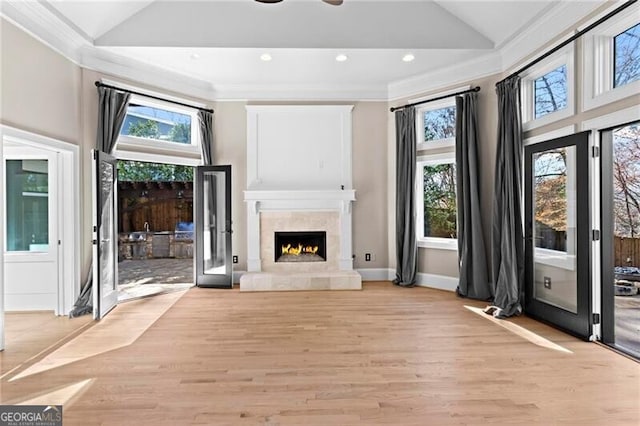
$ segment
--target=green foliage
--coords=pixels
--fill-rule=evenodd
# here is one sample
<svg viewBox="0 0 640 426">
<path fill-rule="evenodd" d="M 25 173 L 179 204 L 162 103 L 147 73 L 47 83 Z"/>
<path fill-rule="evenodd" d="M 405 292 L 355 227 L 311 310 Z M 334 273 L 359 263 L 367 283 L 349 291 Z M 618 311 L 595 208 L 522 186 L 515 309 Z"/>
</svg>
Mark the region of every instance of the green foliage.
<svg viewBox="0 0 640 426">
<path fill-rule="evenodd" d="M 133 136 L 158 139 L 160 135 L 157 122 L 150 120 L 144 120 L 129 124 L 128 135 Z"/>
<path fill-rule="evenodd" d="M 168 135 L 168 140 L 175 142 L 182 143 L 191 143 L 191 127 L 190 123 L 179 123 L 172 127 Z"/>
<path fill-rule="evenodd" d="M 441 164 L 432 166 L 425 166 L 423 171 L 424 193 L 424 235 L 428 237 L 457 238 L 457 217 L 456 194 L 456 170 L 454 164 Z"/>
<path fill-rule="evenodd" d="M 118 179 L 121 181 L 144 182 L 149 181 L 193 181 L 193 167 L 189 166 L 165 164 L 151 163 L 132 161 L 121 161 L 118 161 Z"/>
</svg>

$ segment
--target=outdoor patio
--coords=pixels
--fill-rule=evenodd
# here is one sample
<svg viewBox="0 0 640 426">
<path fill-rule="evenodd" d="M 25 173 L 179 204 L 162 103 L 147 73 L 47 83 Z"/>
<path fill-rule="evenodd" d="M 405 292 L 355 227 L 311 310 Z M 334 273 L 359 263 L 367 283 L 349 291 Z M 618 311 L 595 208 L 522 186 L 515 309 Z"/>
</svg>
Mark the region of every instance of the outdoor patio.
<svg viewBox="0 0 640 426">
<path fill-rule="evenodd" d="M 193 286 L 193 259 L 162 258 L 158 259 L 126 260 L 118 263 L 119 287 L 119 302 L 181 290 Z"/>
</svg>

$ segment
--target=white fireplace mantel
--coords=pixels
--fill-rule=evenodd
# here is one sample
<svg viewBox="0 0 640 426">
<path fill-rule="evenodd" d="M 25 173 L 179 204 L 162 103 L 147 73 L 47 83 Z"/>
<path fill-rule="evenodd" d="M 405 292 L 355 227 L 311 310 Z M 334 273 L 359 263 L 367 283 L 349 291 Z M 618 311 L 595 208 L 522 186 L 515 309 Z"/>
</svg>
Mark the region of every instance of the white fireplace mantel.
<svg viewBox="0 0 640 426">
<path fill-rule="evenodd" d="M 260 247 L 261 242 L 260 221 L 260 213 L 266 211 L 307 211 L 311 214 L 315 211 L 335 211 L 339 213 L 340 233 L 340 253 L 339 262 L 340 270 L 353 270 L 352 249 L 352 221 L 351 204 L 355 199 L 355 190 L 342 190 L 334 191 L 328 190 L 294 191 L 261 190 L 256 191 L 245 191 L 245 202 L 247 202 L 248 272 L 260 272 L 262 268 L 262 263 Z"/>
</svg>

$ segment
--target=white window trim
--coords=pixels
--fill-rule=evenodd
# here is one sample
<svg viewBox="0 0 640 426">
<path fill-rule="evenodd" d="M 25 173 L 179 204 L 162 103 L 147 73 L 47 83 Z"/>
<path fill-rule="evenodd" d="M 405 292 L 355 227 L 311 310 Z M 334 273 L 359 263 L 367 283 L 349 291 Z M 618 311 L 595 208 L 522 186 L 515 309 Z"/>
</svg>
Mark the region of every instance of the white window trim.
<svg viewBox="0 0 640 426">
<path fill-rule="evenodd" d="M 146 153 L 160 153 L 165 155 L 192 158 L 201 156 L 201 142 L 200 127 L 198 124 L 197 108 L 178 107 L 174 104 L 157 100 L 134 94 L 130 99 L 129 104 L 142 105 L 191 116 L 191 144 L 184 144 L 153 139 L 124 135 L 120 135 L 116 144 L 116 153 L 139 151 Z"/>
<path fill-rule="evenodd" d="M 574 50 L 573 43 L 553 54 L 547 61 L 531 68 L 521 75 L 522 79 L 521 89 L 523 130 L 527 131 L 550 124 L 557 121 L 567 118 L 575 114 L 575 81 Z M 535 80 L 563 65 L 566 65 L 567 85 L 567 104 L 566 108 L 547 114 L 539 118 L 535 119 Z"/>
<path fill-rule="evenodd" d="M 604 23 L 585 35 L 583 39 L 583 74 L 584 78 L 582 110 L 587 111 L 630 96 L 640 93 L 640 80 L 621 86 L 613 88 L 613 37 L 623 32 L 634 25 L 639 23 L 640 6 L 636 4 L 620 14 L 615 18 Z"/>
<path fill-rule="evenodd" d="M 416 235 L 418 247 L 446 250 L 458 250 L 458 239 L 434 237 L 423 237 Z M 449 152 L 434 154 L 417 157 L 416 170 L 421 170 L 424 166 L 444 164 L 455 164 L 456 160 L 454 151 Z M 424 202 L 416 202 L 416 229 L 420 231 L 420 235 L 424 227 Z M 421 173 L 416 173 L 416 179 L 415 186 L 416 194 L 423 194 L 423 182 Z"/>
<path fill-rule="evenodd" d="M 455 137 L 449 138 L 426 141 L 424 139 L 424 112 L 429 111 L 455 106 L 455 98 L 452 97 L 441 101 L 438 101 L 416 108 L 416 131 L 417 151 L 422 151 L 434 149 L 452 148 L 455 147 Z"/>
</svg>

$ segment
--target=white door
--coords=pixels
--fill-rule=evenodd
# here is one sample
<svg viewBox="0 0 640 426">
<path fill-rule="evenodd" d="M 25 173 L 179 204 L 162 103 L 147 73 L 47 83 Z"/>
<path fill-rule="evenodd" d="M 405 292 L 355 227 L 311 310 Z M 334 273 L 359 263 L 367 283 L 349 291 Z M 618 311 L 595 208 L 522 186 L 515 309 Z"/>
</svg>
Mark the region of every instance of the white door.
<svg viewBox="0 0 640 426">
<path fill-rule="evenodd" d="M 5 219 L 4 258 L 5 276 L 4 295 L 5 311 L 51 310 L 60 315 L 58 300 L 60 272 L 59 264 L 58 207 L 58 153 L 31 147 L 5 147 L 3 156 L 4 168 L 4 215 Z"/>
<path fill-rule="evenodd" d="M 118 240 L 116 214 L 116 199 L 117 165 L 115 158 L 100 151 L 93 151 L 93 203 L 94 207 L 93 218 L 93 313 L 94 319 L 100 319 L 117 305 L 118 295 L 117 258 Z"/>
</svg>

